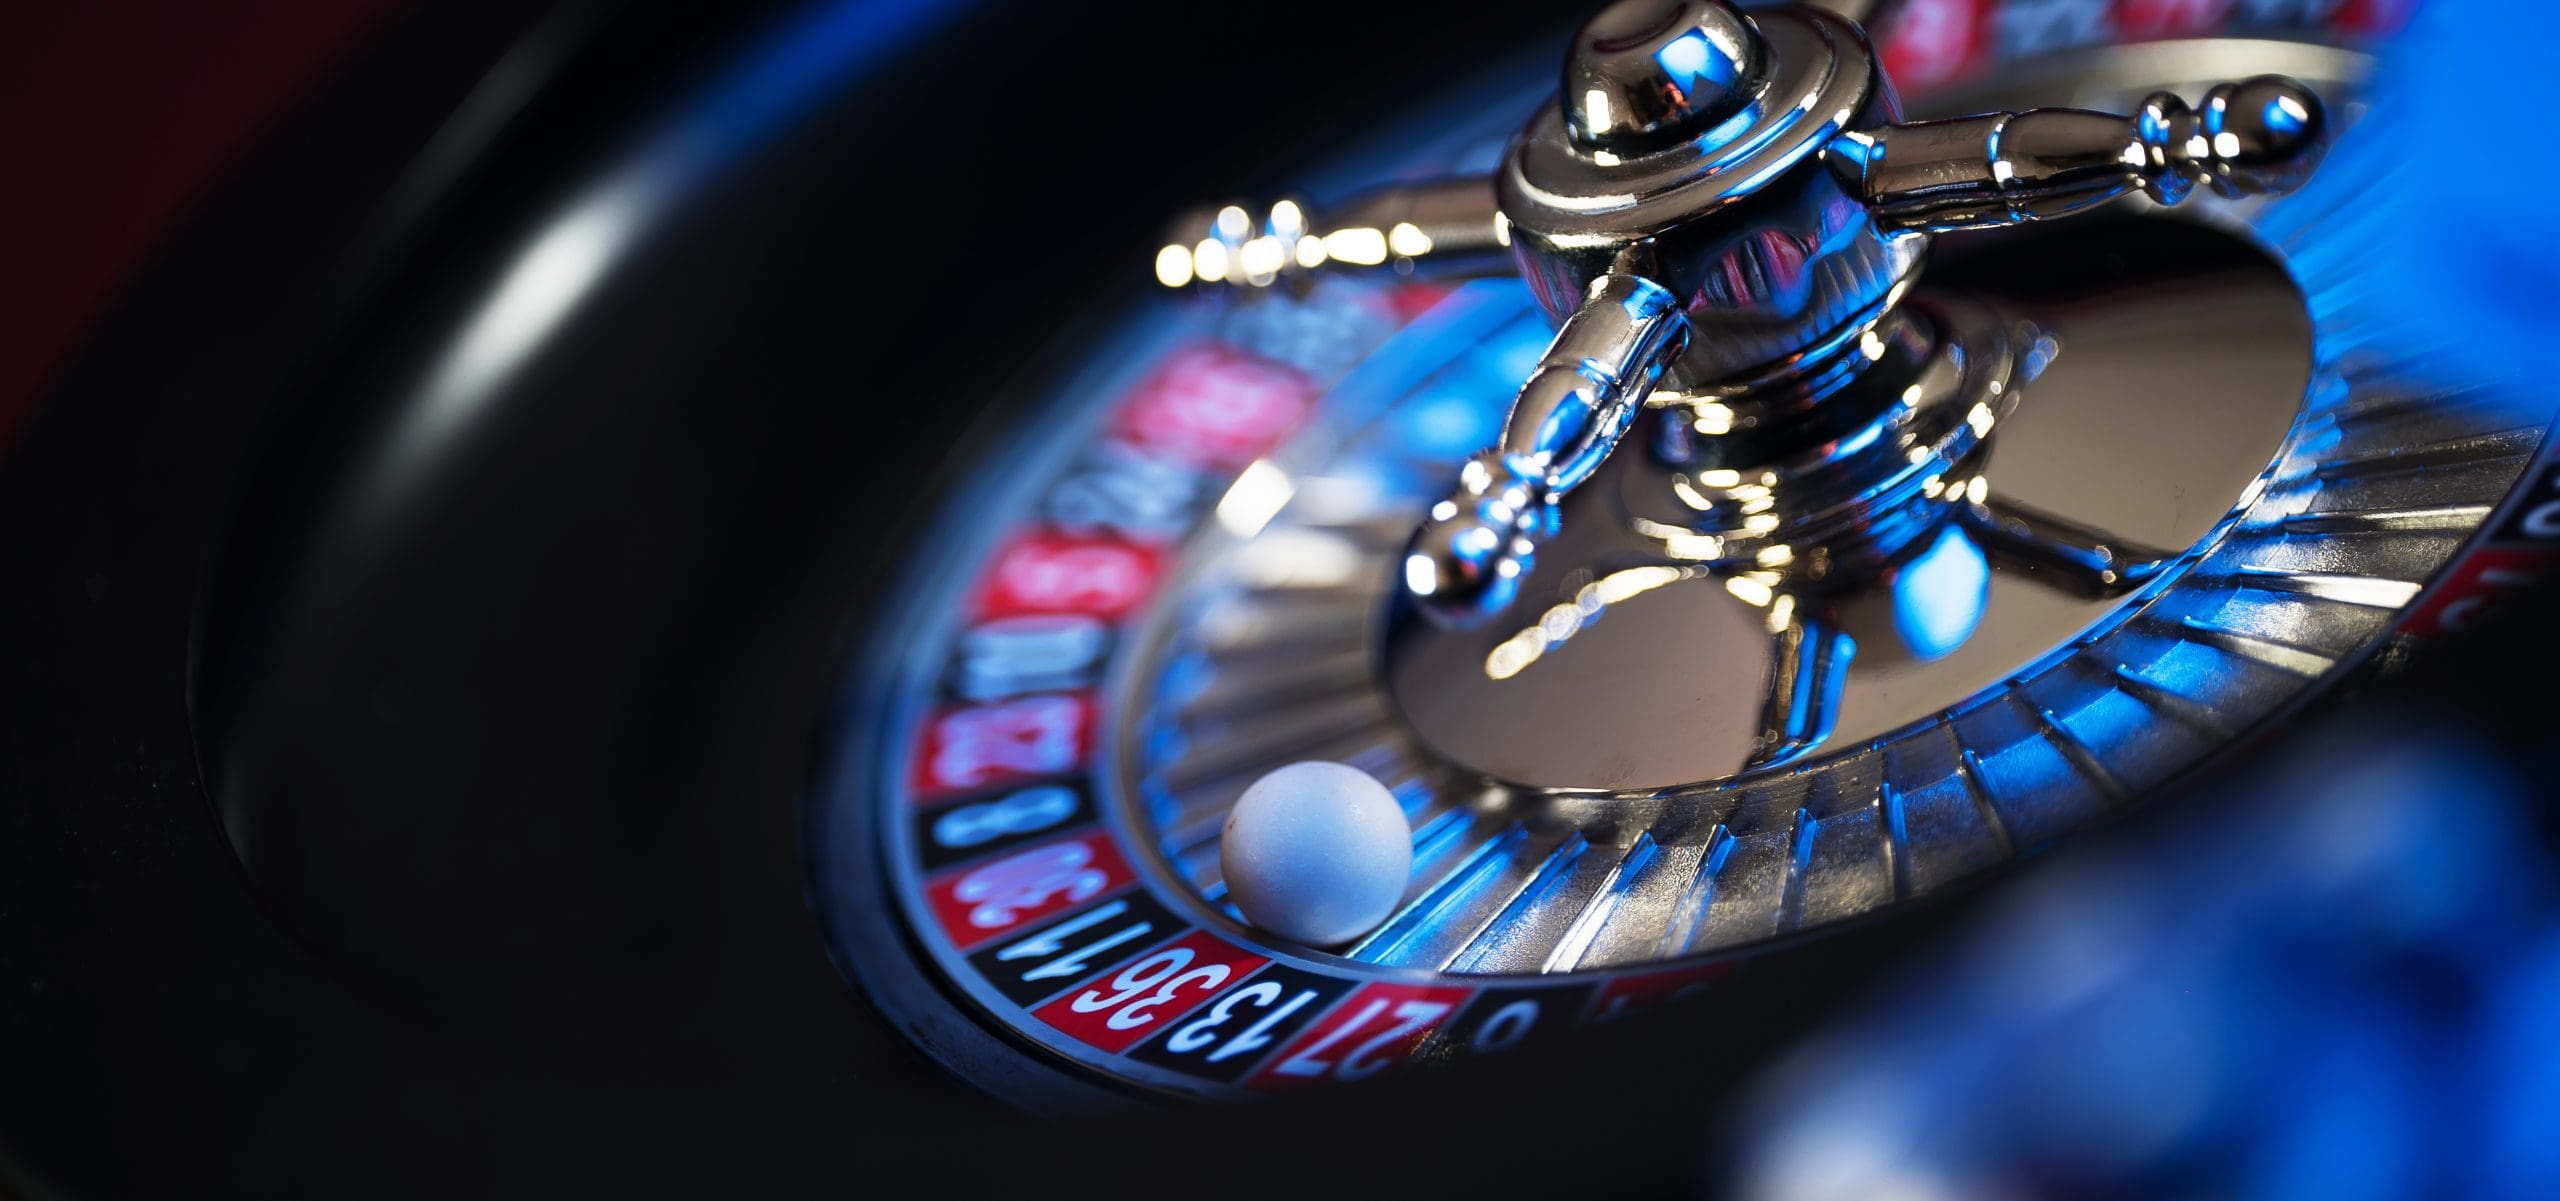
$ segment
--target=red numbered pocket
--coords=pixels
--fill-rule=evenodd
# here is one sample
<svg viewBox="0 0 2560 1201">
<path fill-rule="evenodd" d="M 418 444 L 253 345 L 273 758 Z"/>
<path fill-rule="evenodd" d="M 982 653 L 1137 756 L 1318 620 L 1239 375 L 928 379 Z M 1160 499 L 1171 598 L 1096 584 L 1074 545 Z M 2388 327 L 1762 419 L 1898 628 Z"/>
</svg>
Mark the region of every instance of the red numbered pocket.
<svg viewBox="0 0 2560 1201">
<path fill-rule="evenodd" d="M 1199 466 L 1237 468 L 1268 452 L 1300 425 L 1312 407 L 1315 394 L 1304 376 L 1280 364 L 1219 346 L 1203 344 L 1178 351 L 1141 384 L 1125 404 L 1116 428 L 1123 442 Z"/>
<path fill-rule="evenodd" d="M 933 908 L 952 944 L 964 950 L 1015 929 L 1062 912 L 1126 886 L 1134 876 L 1106 832 L 1095 832 L 1030 848 L 941 876 L 928 890 Z"/>
<path fill-rule="evenodd" d="M 953 707 L 937 713 L 922 729 L 909 776 L 918 800 L 922 801 L 1073 772 L 1085 763 L 1092 747 L 1096 704 L 1090 692 L 1033 695 L 988 704 Z"/>
<path fill-rule="evenodd" d="M 1157 1032 L 1268 961 L 1204 931 L 1194 931 L 1146 953 L 1041 1007 L 1035 1016 L 1086 1044 L 1115 1054 Z"/>
<path fill-rule="evenodd" d="M 1252 1082 L 1255 1087 L 1271 1089 L 1323 1082 L 1346 1083 L 1367 1079 L 1408 1061 L 1430 1035 L 1471 996 L 1473 990 L 1462 987 L 1391 984 L 1371 984 L 1354 993 L 1274 1059 Z"/>
<path fill-rule="evenodd" d="M 1032 614 L 1081 614 L 1115 621 L 1142 606 L 1153 595 L 1160 573 L 1160 558 L 1156 550 L 1109 540 L 1048 534 L 1023 537 L 1008 544 L 993 558 L 976 600 L 980 618 L 1001 618 Z"/>
</svg>

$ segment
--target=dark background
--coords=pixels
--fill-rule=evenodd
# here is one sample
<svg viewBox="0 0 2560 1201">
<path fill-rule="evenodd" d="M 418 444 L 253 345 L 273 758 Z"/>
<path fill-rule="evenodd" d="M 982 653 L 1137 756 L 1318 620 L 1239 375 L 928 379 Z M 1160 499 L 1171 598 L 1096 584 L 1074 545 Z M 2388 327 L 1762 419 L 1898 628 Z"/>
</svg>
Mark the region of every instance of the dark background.
<svg viewBox="0 0 2560 1201">
<path fill-rule="evenodd" d="M 0 254 L 11 266 L 0 277 L 0 447 L 32 408 L 37 395 L 141 266 L 168 243 L 180 218 L 202 202 L 297 105 L 318 96 L 364 46 L 397 25 L 401 0 L 239 0 L 218 4 L 116 0 L 95 4 L 23 6 L 0 23 L 0 144 L 8 145 L 12 185 L 0 189 Z"/>
</svg>

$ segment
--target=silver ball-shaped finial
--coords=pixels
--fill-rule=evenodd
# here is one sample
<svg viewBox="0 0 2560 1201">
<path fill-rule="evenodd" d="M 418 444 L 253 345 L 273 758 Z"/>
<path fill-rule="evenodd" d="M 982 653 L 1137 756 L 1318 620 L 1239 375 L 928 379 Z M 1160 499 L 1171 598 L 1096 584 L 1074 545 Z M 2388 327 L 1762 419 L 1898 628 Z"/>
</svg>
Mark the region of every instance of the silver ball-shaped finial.
<svg viewBox="0 0 2560 1201">
<path fill-rule="evenodd" d="M 2324 108 L 2318 96 L 2303 84 L 2283 76 L 2265 75 L 2216 87 L 2207 96 L 2203 112 L 2205 133 L 2213 142 L 2217 180 L 2225 194 L 2289 193 L 2309 175 L 2326 149 L 2330 133 Z"/>
<path fill-rule="evenodd" d="M 1576 34 L 1567 58 L 1560 102 L 1569 137 L 1584 148 L 1639 154 L 1689 137 L 1739 112 L 1756 92 L 1766 70 L 1766 48 L 1758 32 L 1744 16 L 1722 0 L 1617 0 L 1591 18 Z"/>
<path fill-rule="evenodd" d="M 2156 201 L 2175 205 L 2199 182 L 2228 198 L 2289 192 L 2305 181 L 2324 155 L 2331 131 L 2319 96 L 2303 84 L 2283 76 L 2267 75 L 2214 86 L 2193 109 L 2170 91 L 2149 95 L 2133 120 L 2139 142 L 2152 163 L 2143 185 Z"/>
<path fill-rule="evenodd" d="M 1487 452 L 1468 461 L 1450 495 L 1436 504 L 1410 538 L 1403 561 L 1404 595 L 1435 620 L 1460 627 L 1470 626 L 1507 607 L 1533 563 L 1536 545 L 1555 525 L 1554 509 L 1538 484 L 1515 473 L 1498 452 Z"/>
</svg>

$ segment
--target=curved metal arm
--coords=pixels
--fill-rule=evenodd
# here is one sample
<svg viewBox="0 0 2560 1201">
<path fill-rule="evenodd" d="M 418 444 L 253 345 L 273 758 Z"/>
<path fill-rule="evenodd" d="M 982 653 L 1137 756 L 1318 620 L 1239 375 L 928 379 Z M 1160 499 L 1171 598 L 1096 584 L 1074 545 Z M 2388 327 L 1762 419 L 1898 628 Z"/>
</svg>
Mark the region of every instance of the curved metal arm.
<svg viewBox="0 0 2560 1201">
<path fill-rule="evenodd" d="M 1592 474 L 1631 426 L 1666 365 L 1681 352 L 1688 329 L 1676 296 L 1653 282 L 1633 275 L 1612 274 L 1595 281 L 1582 305 L 1567 320 L 1514 401 L 1499 446 L 1468 461 L 1452 494 L 1435 505 L 1408 545 L 1405 561 L 1406 592 L 1436 616 L 1467 624 L 1505 606 L 1554 520 L 1554 505 Z"/>
<path fill-rule="evenodd" d="M 2069 591 L 2094 598 L 2114 597 L 2146 584 L 2175 559 L 2175 553 L 2136 542 L 1993 493 L 1983 501 L 1966 503 L 1958 511 L 1958 518 L 1990 554 L 2043 570 L 2045 578 Z"/>
<path fill-rule="evenodd" d="M 1745 768 L 1758 769 L 1790 763 L 1820 748 L 1836 726 L 1844 688 L 1856 647 L 1855 641 L 1810 607 L 1797 610 L 1788 624 L 1773 631 L 1758 734 Z"/>
<path fill-rule="evenodd" d="M 2140 189 L 2162 204 L 2177 204 L 2201 181 L 2225 197 L 2289 191 L 2309 175 L 2325 147 L 2329 129 L 2321 102 L 2309 88 L 2283 76 L 2263 76 L 2213 87 L 2196 109 L 2169 92 L 2154 93 L 2132 117 L 2062 108 L 2000 113 L 1844 134 L 1827 155 L 1886 230 L 1935 232 L 2009 225 L 2075 213 Z"/>
<path fill-rule="evenodd" d="M 1317 213 L 1297 199 L 1282 199 L 1258 210 L 1240 204 L 1199 211 L 1176 220 L 1156 256 L 1158 281 L 1168 287 L 1220 286 L 1258 288 L 1314 274 L 1388 267 L 1440 276 L 1510 272 L 1509 242 L 1489 178 L 1460 177 L 1384 187 L 1360 194 L 1331 212 Z"/>
</svg>

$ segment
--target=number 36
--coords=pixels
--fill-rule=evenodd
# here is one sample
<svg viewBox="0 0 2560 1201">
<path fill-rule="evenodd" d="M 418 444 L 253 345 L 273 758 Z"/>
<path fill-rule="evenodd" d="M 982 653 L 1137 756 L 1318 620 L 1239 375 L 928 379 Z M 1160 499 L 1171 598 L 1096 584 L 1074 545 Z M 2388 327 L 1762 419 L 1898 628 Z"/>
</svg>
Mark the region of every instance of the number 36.
<svg viewBox="0 0 2560 1201">
<path fill-rule="evenodd" d="M 1134 1030 L 1155 1020 L 1151 1010 L 1172 1000 L 1177 990 L 1189 987 L 1205 992 L 1216 990 L 1233 973 L 1230 965 L 1216 962 L 1187 970 L 1196 953 L 1189 947 L 1173 947 L 1135 962 L 1103 986 L 1082 993 L 1071 1001 L 1071 1009 L 1082 1014 L 1117 1009 L 1105 1022 L 1114 1031 Z"/>
</svg>

